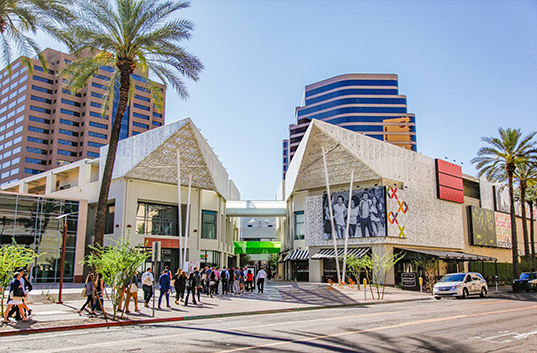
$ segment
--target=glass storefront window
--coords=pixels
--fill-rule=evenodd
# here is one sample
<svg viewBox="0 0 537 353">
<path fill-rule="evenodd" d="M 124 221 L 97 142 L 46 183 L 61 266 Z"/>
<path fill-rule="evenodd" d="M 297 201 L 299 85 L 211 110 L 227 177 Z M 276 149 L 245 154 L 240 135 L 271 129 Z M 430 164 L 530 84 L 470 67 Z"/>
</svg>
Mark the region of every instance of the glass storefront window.
<svg viewBox="0 0 537 353">
<path fill-rule="evenodd" d="M 217 239 L 217 212 L 215 211 L 202 210 L 202 223 L 201 238 L 206 239 Z"/>
<path fill-rule="evenodd" d="M 60 262 L 63 233 L 63 222 L 55 218 L 61 215 L 79 211 L 79 202 L 70 200 L 50 199 L 39 196 L 34 197 L 25 195 L 11 194 L 2 194 L 0 198 L 0 244 L 11 244 L 15 243 L 21 246 L 29 247 L 41 255 L 31 267 L 31 282 L 58 282 L 60 277 Z M 78 227 L 78 214 L 66 216 L 67 226 L 66 257 L 64 275 L 64 281 L 73 281 L 74 277 L 76 239 Z"/>
<path fill-rule="evenodd" d="M 136 234 L 155 235 L 159 235 L 178 236 L 178 206 L 140 202 L 138 204 L 136 230 Z M 182 232 L 184 235 L 186 219 L 186 205 L 181 205 Z"/>
</svg>

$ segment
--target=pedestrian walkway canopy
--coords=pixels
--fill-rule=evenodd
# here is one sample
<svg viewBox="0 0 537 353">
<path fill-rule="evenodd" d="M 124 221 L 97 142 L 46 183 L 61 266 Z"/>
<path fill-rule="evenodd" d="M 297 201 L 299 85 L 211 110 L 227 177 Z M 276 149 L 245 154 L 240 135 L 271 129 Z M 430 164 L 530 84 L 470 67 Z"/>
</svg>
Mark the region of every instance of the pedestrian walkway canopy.
<svg viewBox="0 0 537 353">
<path fill-rule="evenodd" d="M 330 259 L 334 258 L 335 251 L 332 247 L 327 249 L 321 249 L 318 253 L 314 254 L 311 258 L 315 260 Z M 353 256 L 356 258 L 361 258 L 370 251 L 370 248 L 347 248 L 347 256 Z M 344 255 L 344 248 L 338 248 L 337 256 L 338 258 Z"/>
<path fill-rule="evenodd" d="M 287 215 L 286 202 L 284 201 L 257 201 L 248 200 L 244 201 L 228 201 L 226 204 L 226 215 L 232 217 L 283 217 Z"/>
<path fill-rule="evenodd" d="M 288 253 L 282 261 L 282 262 L 291 261 L 295 261 L 308 260 L 309 258 L 309 251 L 307 250 L 293 250 L 292 252 Z"/>
<path fill-rule="evenodd" d="M 410 251 L 416 253 L 432 256 L 441 259 L 448 260 L 471 261 L 486 261 L 493 262 L 498 260 L 494 257 L 490 257 L 460 252 L 449 251 L 439 250 L 433 250 L 411 249 L 400 249 L 406 251 Z"/>
</svg>

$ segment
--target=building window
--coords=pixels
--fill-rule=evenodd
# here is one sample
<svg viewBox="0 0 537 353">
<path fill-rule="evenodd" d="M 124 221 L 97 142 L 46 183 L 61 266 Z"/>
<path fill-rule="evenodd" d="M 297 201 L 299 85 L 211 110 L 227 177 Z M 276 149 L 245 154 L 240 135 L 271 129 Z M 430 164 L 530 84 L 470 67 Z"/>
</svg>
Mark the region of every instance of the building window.
<svg viewBox="0 0 537 353">
<path fill-rule="evenodd" d="M 105 234 L 110 234 L 114 233 L 114 227 L 115 207 L 115 203 L 113 204 L 108 204 L 106 209 L 105 228 Z"/>
<path fill-rule="evenodd" d="M 94 97 L 102 99 L 103 97 L 103 95 L 92 91 L 91 94 L 92 97 Z"/>
<path fill-rule="evenodd" d="M 61 129 L 59 129 L 59 133 L 61 134 L 65 134 L 66 135 L 78 137 L 79 136 L 78 132 L 74 132 L 69 130 Z"/>
<path fill-rule="evenodd" d="M 89 123 L 89 127 L 90 126 L 98 128 L 107 130 L 108 126 L 103 124 L 98 123 L 90 121 Z"/>
<path fill-rule="evenodd" d="M 162 123 L 154 121 L 153 120 L 152 125 L 156 126 L 160 126 L 158 127 L 162 126 Z"/>
<path fill-rule="evenodd" d="M 47 89 L 36 85 L 32 85 L 32 89 L 37 91 L 45 93 L 51 94 L 54 92 L 50 89 Z"/>
<path fill-rule="evenodd" d="M 304 238 L 304 228 L 305 220 L 304 211 L 299 211 L 294 213 L 294 239 L 297 240 L 303 240 Z"/>
<path fill-rule="evenodd" d="M 61 108 L 60 111 L 63 114 L 79 117 L 80 117 L 80 113 L 78 112 L 76 112 L 69 110 Z"/>
<path fill-rule="evenodd" d="M 39 107 L 33 106 L 31 104 L 30 109 L 30 110 L 40 112 L 40 113 L 51 114 L 51 110 L 49 109 L 47 109 Z"/>
<path fill-rule="evenodd" d="M 217 239 L 217 212 L 215 211 L 202 210 L 202 220 L 201 239 Z"/>
<path fill-rule="evenodd" d="M 71 156 L 76 157 L 77 155 L 77 153 L 75 152 L 73 152 L 65 150 L 58 149 L 57 152 L 58 154 L 67 156 Z"/>
<path fill-rule="evenodd" d="M 143 105 L 135 103 L 133 105 L 134 108 L 145 110 L 148 111 L 150 110 L 150 107 Z"/>
<path fill-rule="evenodd" d="M 90 136 L 103 139 L 107 139 L 107 135 L 101 134 L 95 132 L 89 131 L 88 134 Z"/>
<path fill-rule="evenodd" d="M 78 147 L 78 143 L 76 142 L 71 141 L 62 139 L 58 139 L 58 143 L 64 145 L 76 147 Z"/>
<path fill-rule="evenodd" d="M 90 141 L 88 141 L 88 146 L 100 148 L 101 147 L 106 145 L 104 144 L 98 143 Z"/>
<path fill-rule="evenodd" d="M 43 82 L 49 84 L 53 84 L 54 82 L 53 80 L 44 78 L 39 76 L 33 75 L 33 79 L 37 81 Z"/>
<path fill-rule="evenodd" d="M 74 126 L 78 127 L 79 125 L 79 123 L 77 122 L 75 122 L 68 120 L 60 118 L 60 123 L 63 124 L 67 125 Z"/>
<path fill-rule="evenodd" d="M 145 120 L 149 120 L 149 116 L 142 114 L 138 114 L 140 113 L 133 112 L 133 117 L 135 117 L 140 118 Z"/>
<path fill-rule="evenodd" d="M 47 130 L 40 128 L 32 126 L 28 126 L 28 131 L 29 131 L 45 134 L 49 134 L 49 130 Z"/>
<path fill-rule="evenodd" d="M 142 100 L 148 102 L 150 102 L 150 98 L 138 95 L 133 96 L 137 99 Z"/>
<path fill-rule="evenodd" d="M 40 174 L 42 171 L 34 169 L 26 168 L 24 168 L 24 173 L 29 174 L 35 175 L 36 174 Z"/>
<path fill-rule="evenodd" d="M 62 103 L 73 106 L 78 107 L 79 107 L 82 105 L 78 102 L 77 102 L 70 100 L 62 98 L 61 101 Z"/>
<path fill-rule="evenodd" d="M 46 160 L 43 160 L 31 158 L 26 157 L 28 158 L 25 158 L 25 162 L 28 163 L 44 165 L 48 164 Z"/>
<path fill-rule="evenodd" d="M 154 117 L 161 118 L 162 118 L 162 114 L 154 112 L 152 113 Z"/>
<path fill-rule="evenodd" d="M 49 99 L 47 99 L 42 97 L 31 95 L 31 100 L 32 100 L 48 104 L 50 104 L 53 102 Z"/>
<path fill-rule="evenodd" d="M 28 136 L 27 139 L 27 141 L 31 142 L 44 144 L 48 144 L 48 140 L 46 140 L 38 138 Z"/>
<path fill-rule="evenodd" d="M 32 116 L 29 116 L 29 120 L 32 121 L 45 124 L 50 124 L 50 120 L 36 117 Z"/>
<path fill-rule="evenodd" d="M 92 83 L 91 85 L 94 87 L 101 89 L 107 90 L 108 88 L 107 86 L 103 85 L 93 82 Z"/>
<path fill-rule="evenodd" d="M 90 157 L 94 158 L 98 158 L 100 157 L 100 153 L 91 152 L 87 152 L 87 156 Z"/>
<path fill-rule="evenodd" d="M 140 202 L 138 204 L 136 230 L 136 234 L 155 235 L 161 235 L 178 236 L 178 206 Z M 182 230 L 184 235 L 186 219 L 186 205 L 181 205 Z"/>
<path fill-rule="evenodd" d="M 133 126 L 140 127 L 140 128 L 149 129 L 149 126 L 145 124 L 142 124 L 137 122 L 133 122 Z"/>
</svg>

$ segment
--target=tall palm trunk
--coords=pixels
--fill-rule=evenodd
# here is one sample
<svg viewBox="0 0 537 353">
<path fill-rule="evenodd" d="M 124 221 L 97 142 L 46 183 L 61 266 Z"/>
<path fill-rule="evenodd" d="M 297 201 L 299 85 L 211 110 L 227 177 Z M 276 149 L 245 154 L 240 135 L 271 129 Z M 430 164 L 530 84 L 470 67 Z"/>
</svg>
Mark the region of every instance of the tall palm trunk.
<svg viewBox="0 0 537 353">
<path fill-rule="evenodd" d="M 531 242 L 530 240 L 531 248 L 532 272 L 533 271 L 535 271 L 535 249 L 534 228 L 535 223 L 534 214 L 534 205 L 533 201 L 529 201 L 531 202 L 528 202 L 530 211 L 530 234 Z"/>
<path fill-rule="evenodd" d="M 129 90 L 130 86 L 130 74 L 134 71 L 133 66 L 123 63 L 121 66 L 118 59 L 118 67 L 120 71 L 120 77 L 119 100 L 116 113 L 115 118 L 111 132 L 108 151 L 102 179 L 96 214 L 94 236 L 94 245 L 104 245 L 104 236 L 106 216 L 106 207 L 107 207 L 109 191 L 112 179 L 113 168 L 114 166 L 122 119 L 128 103 Z M 112 86 L 110 89 L 114 89 Z"/>
<path fill-rule="evenodd" d="M 519 272 L 518 242 L 517 238 L 516 227 L 516 222 L 514 202 L 513 179 L 513 174 L 515 169 L 515 165 L 508 165 L 507 168 L 509 188 L 510 202 L 510 214 L 511 224 L 512 246 L 512 253 L 513 273 L 514 279 L 518 278 Z"/>
<path fill-rule="evenodd" d="M 521 200 L 522 208 L 522 221 L 523 233 L 524 245 L 524 249 L 525 261 L 529 260 L 530 256 L 530 248 L 528 236 L 527 222 L 526 213 L 526 199 L 525 201 L 526 195 L 526 188 L 527 186 L 525 181 L 521 180 L 520 185 Z"/>
</svg>

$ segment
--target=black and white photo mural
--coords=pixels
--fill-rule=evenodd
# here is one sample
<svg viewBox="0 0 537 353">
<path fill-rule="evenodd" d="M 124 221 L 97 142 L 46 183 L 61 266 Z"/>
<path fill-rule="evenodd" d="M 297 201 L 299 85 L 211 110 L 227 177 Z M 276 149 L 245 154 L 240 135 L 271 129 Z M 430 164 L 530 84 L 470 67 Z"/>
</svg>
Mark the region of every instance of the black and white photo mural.
<svg viewBox="0 0 537 353">
<path fill-rule="evenodd" d="M 386 212 L 385 187 L 370 188 L 353 190 L 352 195 L 349 201 L 349 191 L 344 191 L 332 193 L 332 202 L 335 230 L 332 230 L 327 193 L 323 195 L 323 240 L 331 239 L 335 233 L 336 239 L 344 239 L 345 237 L 348 217 L 350 217 L 349 226 L 349 238 L 382 237 L 386 237 Z"/>
</svg>

